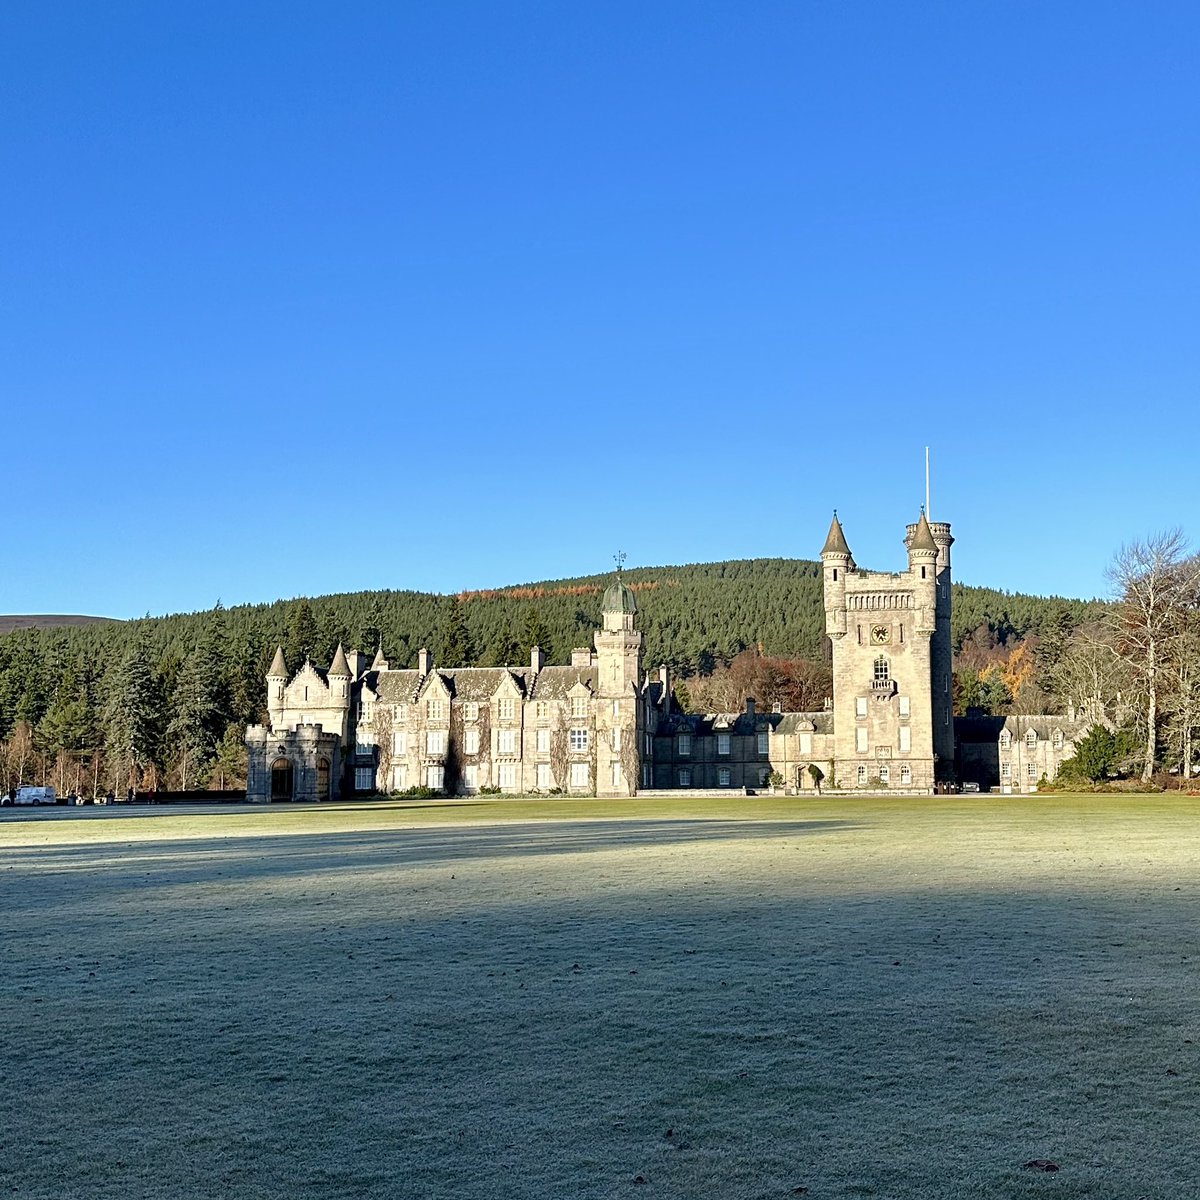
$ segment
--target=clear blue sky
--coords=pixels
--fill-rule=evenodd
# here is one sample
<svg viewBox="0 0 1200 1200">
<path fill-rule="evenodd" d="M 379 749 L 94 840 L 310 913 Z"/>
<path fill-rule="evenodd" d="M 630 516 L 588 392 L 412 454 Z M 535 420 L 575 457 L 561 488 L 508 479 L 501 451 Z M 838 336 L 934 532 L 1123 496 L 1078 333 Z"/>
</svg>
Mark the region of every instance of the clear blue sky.
<svg viewBox="0 0 1200 1200">
<path fill-rule="evenodd" d="M 1193 3 L 358 3 L 27 3 L 8 4 L 0 21 L 0 219 L 0 406 L 7 453 L 0 611 L 136 615 L 371 587 L 453 590 L 604 570 L 619 547 L 633 566 L 759 556 L 816 557 L 835 505 L 860 564 L 898 569 L 901 534 L 923 498 L 923 446 L 934 448 L 933 517 L 955 522 L 957 578 L 1012 589 L 1091 596 L 1118 543 L 1177 523 L 1198 534 L 1196 450 L 1200 367 L 1200 7 Z"/>
</svg>

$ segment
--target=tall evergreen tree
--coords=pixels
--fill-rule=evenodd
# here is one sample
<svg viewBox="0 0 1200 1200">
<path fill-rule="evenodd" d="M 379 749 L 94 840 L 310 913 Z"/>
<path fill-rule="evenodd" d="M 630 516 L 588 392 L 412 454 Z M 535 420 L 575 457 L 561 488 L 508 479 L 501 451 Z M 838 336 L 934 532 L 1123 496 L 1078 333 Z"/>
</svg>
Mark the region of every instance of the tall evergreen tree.
<svg viewBox="0 0 1200 1200">
<path fill-rule="evenodd" d="M 140 637 L 129 649 L 111 681 L 105 717 L 107 747 L 112 760 L 111 784 L 115 787 L 137 787 L 142 774 L 157 763 L 161 737 L 162 694 L 158 679 L 150 663 L 147 647 Z"/>
<path fill-rule="evenodd" d="M 320 638 L 320 631 L 308 598 L 302 598 L 293 602 L 288 612 L 287 629 L 284 644 L 286 660 L 294 669 L 318 653 Z"/>
<path fill-rule="evenodd" d="M 193 786 L 204 773 L 214 755 L 228 721 L 227 693 L 218 655 L 212 641 L 205 638 L 183 662 L 176 682 L 167 737 L 184 789 Z"/>
<path fill-rule="evenodd" d="M 538 646 L 545 654 L 548 661 L 554 661 L 551 635 L 542 615 L 541 609 L 532 605 L 525 614 L 521 639 L 521 643 L 526 659 L 534 646 Z"/>
<path fill-rule="evenodd" d="M 466 623 L 461 600 L 454 596 L 449 602 L 446 608 L 441 631 L 438 655 L 436 660 L 439 665 L 450 667 L 470 666 L 474 658 L 474 649 Z"/>
</svg>

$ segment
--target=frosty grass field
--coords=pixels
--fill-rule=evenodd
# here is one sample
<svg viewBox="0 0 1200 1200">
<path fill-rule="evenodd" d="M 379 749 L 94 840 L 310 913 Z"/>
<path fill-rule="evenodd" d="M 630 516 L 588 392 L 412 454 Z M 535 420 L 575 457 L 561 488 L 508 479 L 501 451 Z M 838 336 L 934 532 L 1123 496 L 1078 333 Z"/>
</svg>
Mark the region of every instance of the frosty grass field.
<svg viewBox="0 0 1200 1200">
<path fill-rule="evenodd" d="M 812 799 L 707 799 L 347 805 L 320 809 L 6 811 L 0 821 L 0 895 L 4 912 L 0 1192 L 21 1197 L 458 1197 L 1017 1197 L 1194 1198 L 1200 1191 L 1200 877 L 1200 805 L 1161 797 L 894 799 L 841 796 Z M 1022 1168 L 1032 1159 L 1054 1160 L 1057 1174 Z"/>
</svg>

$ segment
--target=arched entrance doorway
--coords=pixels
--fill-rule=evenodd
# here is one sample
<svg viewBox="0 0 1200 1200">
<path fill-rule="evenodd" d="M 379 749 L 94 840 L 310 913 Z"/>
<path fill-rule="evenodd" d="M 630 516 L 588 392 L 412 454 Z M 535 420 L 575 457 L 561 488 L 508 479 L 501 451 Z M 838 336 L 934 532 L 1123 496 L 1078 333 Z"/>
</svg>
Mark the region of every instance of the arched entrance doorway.
<svg viewBox="0 0 1200 1200">
<path fill-rule="evenodd" d="M 317 765 L 317 798 L 318 802 L 328 801 L 330 794 L 330 761 L 326 758 L 319 758 Z"/>
<path fill-rule="evenodd" d="M 289 801 L 293 798 L 294 788 L 294 770 L 289 760 L 285 758 L 277 758 L 271 765 L 271 801 Z"/>
</svg>

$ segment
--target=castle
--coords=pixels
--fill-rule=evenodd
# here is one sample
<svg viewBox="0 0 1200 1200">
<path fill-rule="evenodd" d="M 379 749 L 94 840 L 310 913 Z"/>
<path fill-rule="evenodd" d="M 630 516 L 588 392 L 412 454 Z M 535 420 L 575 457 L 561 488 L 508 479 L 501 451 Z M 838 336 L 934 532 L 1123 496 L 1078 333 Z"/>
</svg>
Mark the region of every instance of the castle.
<svg viewBox="0 0 1200 1200">
<path fill-rule="evenodd" d="M 924 512 L 906 531 L 907 569 L 893 574 L 858 568 L 835 512 L 821 555 L 826 626 L 832 649 L 833 695 L 818 713 L 759 712 L 754 699 L 739 713 L 687 714 L 677 709 L 667 668 L 645 673 L 636 597 L 620 576 L 604 591 L 593 647 L 572 651 L 570 665 L 550 665 L 536 646 L 527 665 L 486 668 L 437 668 L 428 650 L 420 650 L 415 668 L 392 669 L 380 650 L 374 658 L 339 647 L 327 670 L 306 662 L 291 679 L 280 648 L 266 674 L 269 724 L 248 727 L 248 799 L 314 801 L 419 787 L 451 795 L 481 791 L 626 797 L 649 790 L 686 788 L 885 789 L 924 795 L 961 782 L 1007 791 L 1033 791 L 1042 777 L 1053 778 L 1090 722 L 1076 715 L 956 719 L 953 714 L 950 524 L 928 521 Z"/>
</svg>

